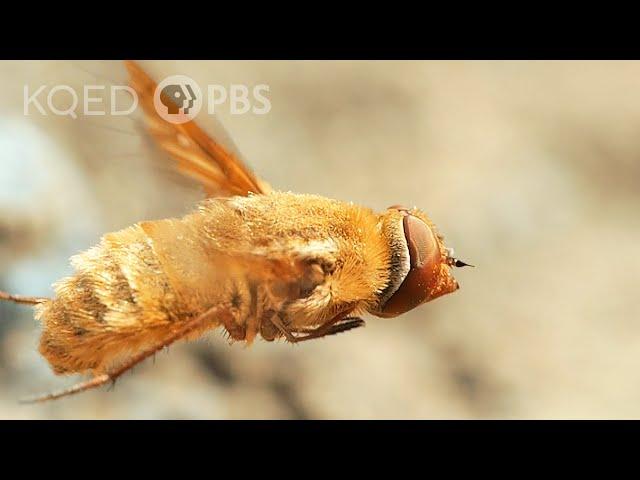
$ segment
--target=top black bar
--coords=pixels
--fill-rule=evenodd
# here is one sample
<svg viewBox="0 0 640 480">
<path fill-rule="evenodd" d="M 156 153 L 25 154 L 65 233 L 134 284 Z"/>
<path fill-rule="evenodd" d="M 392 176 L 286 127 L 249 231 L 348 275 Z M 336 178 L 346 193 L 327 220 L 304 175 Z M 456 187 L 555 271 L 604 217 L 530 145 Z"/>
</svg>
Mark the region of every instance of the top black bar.
<svg viewBox="0 0 640 480">
<path fill-rule="evenodd" d="M 635 15 L 619 15 L 614 19 L 607 19 L 607 12 L 599 11 L 595 20 L 588 21 L 582 8 L 562 17 L 559 5 L 547 12 L 519 6 L 515 15 L 506 18 L 504 10 L 493 13 L 484 5 L 475 13 L 467 6 L 454 6 L 454 12 L 442 12 L 432 5 L 420 12 L 389 4 L 376 14 L 374 6 L 361 7 L 357 12 L 333 11 L 323 4 L 322 13 L 308 5 L 309 11 L 291 11 L 283 15 L 260 11 L 252 12 L 253 7 L 247 6 L 245 12 L 232 4 L 230 13 L 218 10 L 177 17 L 182 19 L 179 24 L 163 15 L 164 9 L 144 4 L 145 14 L 137 15 L 128 9 L 114 18 L 93 14 L 89 17 L 66 18 L 62 24 L 46 17 L 37 21 L 30 14 L 23 23 L 18 22 L 19 32 L 4 29 L 0 57 L 16 59 L 241 59 L 245 60 L 262 59 L 461 59 L 640 59 L 640 41 L 636 36 Z M 79 14 L 70 8 L 64 15 Z"/>
</svg>

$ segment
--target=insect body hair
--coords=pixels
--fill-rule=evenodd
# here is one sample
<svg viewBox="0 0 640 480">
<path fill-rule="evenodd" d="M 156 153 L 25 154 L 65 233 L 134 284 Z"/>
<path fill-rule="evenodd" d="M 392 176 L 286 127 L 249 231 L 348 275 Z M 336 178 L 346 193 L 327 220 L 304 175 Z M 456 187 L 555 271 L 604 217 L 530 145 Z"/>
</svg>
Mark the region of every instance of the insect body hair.
<svg viewBox="0 0 640 480">
<path fill-rule="evenodd" d="M 76 275 L 59 280 L 54 286 L 56 297 L 36 306 L 36 318 L 42 322 L 43 329 L 39 349 L 56 373 L 80 373 L 88 371 L 101 372 L 107 369 L 122 356 L 152 341 L 174 322 L 177 306 L 173 290 L 162 270 L 143 230 L 138 225 L 106 235 L 98 245 L 72 258 L 72 263 L 76 270 Z"/>
<path fill-rule="evenodd" d="M 377 215 L 368 209 L 316 196 L 274 192 L 267 195 L 208 200 L 194 212 L 182 218 L 145 222 L 105 236 L 98 245 L 71 259 L 77 273 L 55 284 L 56 297 L 37 306 L 37 317 L 44 325 L 39 349 L 56 373 L 105 372 L 129 355 L 171 336 L 182 324 L 215 306 L 223 307 L 226 317 L 214 319 L 189 335 L 195 338 L 208 329 L 222 324 L 232 338 L 250 343 L 258 333 L 270 341 L 280 334 L 269 321 L 276 315 L 287 328 L 296 329 L 317 326 L 344 312 L 364 312 L 374 305 L 389 280 L 390 251 Z"/>
</svg>

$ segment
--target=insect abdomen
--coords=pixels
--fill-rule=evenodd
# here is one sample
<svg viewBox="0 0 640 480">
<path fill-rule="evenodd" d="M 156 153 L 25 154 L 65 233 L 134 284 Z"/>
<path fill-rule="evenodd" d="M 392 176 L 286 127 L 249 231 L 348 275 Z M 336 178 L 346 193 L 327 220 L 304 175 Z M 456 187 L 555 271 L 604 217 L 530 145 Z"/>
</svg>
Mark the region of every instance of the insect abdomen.
<svg viewBox="0 0 640 480">
<path fill-rule="evenodd" d="M 38 306 L 36 317 L 42 322 L 43 328 L 39 350 L 57 374 L 105 370 L 123 355 L 167 333 L 167 329 L 175 320 L 176 309 L 174 292 L 160 266 L 143 230 L 137 225 L 121 231 L 106 235 L 99 245 L 71 259 L 77 273 L 58 282 L 54 286 L 57 297 Z"/>
</svg>

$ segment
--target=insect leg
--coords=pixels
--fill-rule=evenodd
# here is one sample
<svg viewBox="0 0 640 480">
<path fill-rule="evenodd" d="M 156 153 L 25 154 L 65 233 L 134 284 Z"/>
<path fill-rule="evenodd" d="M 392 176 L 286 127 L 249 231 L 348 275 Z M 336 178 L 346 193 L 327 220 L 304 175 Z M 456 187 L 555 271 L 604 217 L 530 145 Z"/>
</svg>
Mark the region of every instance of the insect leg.
<svg viewBox="0 0 640 480">
<path fill-rule="evenodd" d="M 78 393 L 101 386 L 109 382 L 113 382 L 123 374 L 147 358 L 153 355 L 164 348 L 181 339 L 203 326 L 207 322 L 214 316 L 226 313 L 226 307 L 214 306 L 201 315 L 187 322 L 184 326 L 162 342 L 133 356 L 120 366 L 112 371 L 104 374 L 99 375 L 89 380 L 77 384 L 63 390 L 39 396 L 23 399 L 20 403 L 38 403 L 67 396 Z"/>
<path fill-rule="evenodd" d="M 360 318 L 354 317 L 348 317 L 339 323 L 332 325 L 330 329 L 322 336 L 332 335 L 344 332 L 357 328 L 365 326 L 365 321 Z"/>
<path fill-rule="evenodd" d="M 332 335 L 345 331 L 362 326 L 365 324 L 363 320 L 358 318 L 345 318 L 345 314 L 341 314 L 326 322 L 322 325 L 305 336 L 296 337 L 296 342 L 298 342 L 320 338 L 325 336 Z"/>
<path fill-rule="evenodd" d="M 358 318 L 346 317 L 347 313 L 344 312 L 337 315 L 319 327 L 308 332 L 308 334 L 301 336 L 294 336 L 292 332 L 285 326 L 277 315 L 271 319 L 272 323 L 280 330 L 289 342 L 296 343 L 303 341 L 310 340 L 347 331 L 364 325 L 364 321 Z"/>
<path fill-rule="evenodd" d="M 278 314 L 271 316 L 271 321 L 286 338 L 290 343 L 295 343 L 299 340 L 287 328 L 282 322 Z"/>
<path fill-rule="evenodd" d="M 20 304 L 34 305 L 50 300 L 45 297 L 36 297 L 17 295 L 10 294 L 6 292 L 0 291 L 0 300 L 9 301 Z"/>
<path fill-rule="evenodd" d="M 353 329 L 360 327 L 365 326 L 365 322 L 361 319 L 356 317 L 347 317 L 341 321 L 331 326 L 331 328 L 326 332 L 324 336 L 331 335 L 344 332 Z M 297 333 L 302 333 L 309 334 L 313 333 L 317 329 L 309 328 L 300 328 L 300 329 L 293 330 Z"/>
</svg>

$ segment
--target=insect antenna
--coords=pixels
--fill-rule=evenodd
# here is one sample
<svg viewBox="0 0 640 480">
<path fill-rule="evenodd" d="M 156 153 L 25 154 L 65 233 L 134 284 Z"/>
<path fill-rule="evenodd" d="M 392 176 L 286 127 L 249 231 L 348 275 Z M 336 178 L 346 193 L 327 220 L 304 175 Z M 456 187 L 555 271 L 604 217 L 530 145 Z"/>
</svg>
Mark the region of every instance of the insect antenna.
<svg viewBox="0 0 640 480">
<path fill-rule="evenodd" d="M 453 265 L 456 267 L 463 267 L 467 266 L 471 267 L 475 267 L 475 265 L 473 265 L 469 264 L 457 259 L 454 259 Z"/>
</svg>

